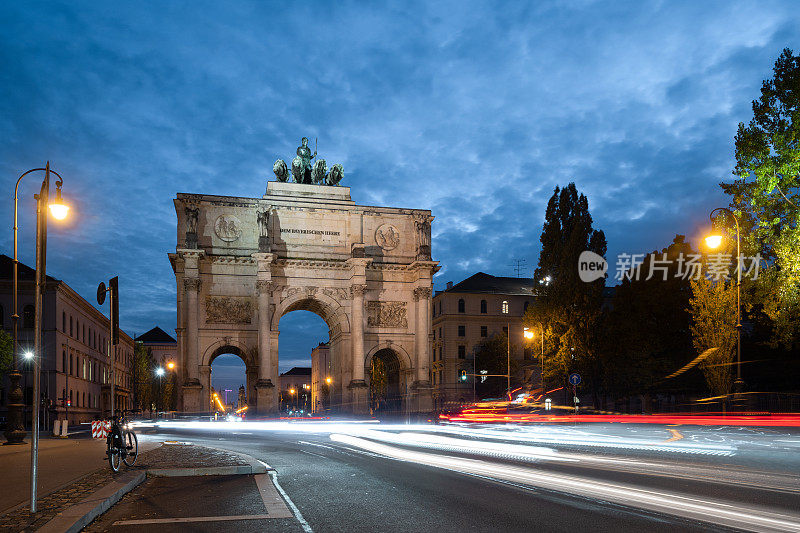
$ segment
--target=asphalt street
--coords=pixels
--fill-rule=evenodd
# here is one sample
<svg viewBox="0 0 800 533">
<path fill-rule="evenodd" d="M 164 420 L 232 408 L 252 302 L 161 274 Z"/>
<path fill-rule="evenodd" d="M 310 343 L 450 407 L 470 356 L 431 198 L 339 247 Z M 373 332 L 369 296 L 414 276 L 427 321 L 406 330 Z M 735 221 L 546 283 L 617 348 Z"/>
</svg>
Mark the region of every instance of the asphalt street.
<svg viewBox="0 0 800 533">
<path fill-rule="evenodd" d="M 138 429 L 142 439 L 174 439 L 246 453 L 274 467 L 273 478 L 291 509 L 294 518 L 262 522 L 202 524 L 202 530 L 389 531 L 710 531 L 800 531 L 800 433 L 793 429 L 603 424 L 522 426 L 496 425 L 376 425 L 353 423 L 274 422 L 206 423 L 170 423 Z M 254 481 L 232 488 L 214 487 L 216 506 L 234 505 L 256 515 L 261 504 L 253 499 Z M 163 504 L 180 493 L 180 486 L 151 487 L 151 501 Z M 184 524 L 159 529 L 170 530 L 199 530 Z"/>
</svg>

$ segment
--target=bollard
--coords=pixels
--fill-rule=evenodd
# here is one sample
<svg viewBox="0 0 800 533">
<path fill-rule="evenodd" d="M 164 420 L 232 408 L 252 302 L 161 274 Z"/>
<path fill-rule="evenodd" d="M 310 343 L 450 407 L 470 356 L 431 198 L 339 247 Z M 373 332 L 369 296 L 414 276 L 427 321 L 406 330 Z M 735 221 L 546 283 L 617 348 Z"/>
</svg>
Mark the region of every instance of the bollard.
<svg viewBox="0 0 800 533">
<path fill-rule="evenodd" d="M 58 436 L 60 435 L 61 427 L 61 421 L 60 419 L 56 419 L 53 423 L 53 427 L 52 432 L 53 436 Z"/>
</svg>

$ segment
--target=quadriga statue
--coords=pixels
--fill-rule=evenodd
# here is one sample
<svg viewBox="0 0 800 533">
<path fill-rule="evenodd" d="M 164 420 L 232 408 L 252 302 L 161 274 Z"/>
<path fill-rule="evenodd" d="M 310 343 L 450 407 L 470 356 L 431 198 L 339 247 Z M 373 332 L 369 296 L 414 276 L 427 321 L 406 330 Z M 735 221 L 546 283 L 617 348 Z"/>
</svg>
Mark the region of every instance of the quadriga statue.
<svg viewBox="0 0 800 533">
<path fill-rule="evenodd" d="M 338 186 L 339 182 L 344 178 L 343 170 L 343 166 L 340 164 L 334 164 L 331 168 L 328 174 L 327 179 L 327 185 L 334 186 Z"/>
<path fill-rule="evenodd" d="M 278 158 L 273 166 L 273 171 L 278 181 L 283 182 L 287 182 L 289 179 L 289 174 L 287 166 L 284 160 Z"/>
<path fill-rule="evenodd" d="M 313 184 L 318 185 L 326 185 L 326 161 L 323 159 L 317 159 L 313 166 L 311 173 L 311 179 Z"/>
</svg>

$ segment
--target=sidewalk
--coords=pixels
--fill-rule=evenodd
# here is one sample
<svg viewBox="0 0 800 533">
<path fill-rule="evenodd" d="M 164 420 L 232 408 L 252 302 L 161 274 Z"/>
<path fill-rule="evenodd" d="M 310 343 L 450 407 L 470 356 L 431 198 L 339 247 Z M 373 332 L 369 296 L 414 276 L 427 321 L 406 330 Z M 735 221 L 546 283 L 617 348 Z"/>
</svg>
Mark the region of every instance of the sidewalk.
<svg viewBox="0 0 800 533">
<path fill-rule="evenodd" d="M 88 433 L 82 433 L 65 439 L 41 435 L 39 443 L 38 491 L 39 509 L 45 509 L 41 504 L 52 492 L 65 487 L 75 489 L 86 483 L 86 476 L 103 469 L 109 469 L 105 454 L 106 448 L 106 439 L 91 439 Z M 30 499 L 30 473 L 31 457 L 30 434 L 28 434 L 23 445 L 0 446 L 0 468 L 4 484 L 8 489 L 0 492 L 0 528 L 8 524 L 4 516 L 21 506 L 28 510 Z M 158 446 L 159 442 L 140 439 L 139 446 L 142 452 Z"/>
<path fill-rule="evenodd" d="M 40 492 L 37 515 L 31 515 L 28 505 L 19 505 L 0 514 L 0 531 L 35 531 L 41 528 L 51 531 L 66 531 L 88 513 L 93 511 L 95 516 L 115 503 L 125 493 L 143 481 L 146 474 L 155 475 L 189 475 L 250 473 L 254 471 L 252 460 L 234 453 L 196 446 L 174 445 L 163 443 L 163 439 L 150 439 L 145 435 L 139 435 L 140 455 L 135 466 L 131 468 L 123 466 L 118 474 L 113 474 L 105 460 L 105 440 L 82 439 L 73 441 L 56 441 L 47 445 L 48 462 L 63 468 L 54 470 L 52 476 L 62 481 L 60 487 L 47 494 Z M 29 472 L 29 446 L 23 446 L 19 452 L 2 451 L 0 455 L 0 468 L 9 468 L 8 472 L 18 479 Z M 27 492 L 23 495 L 16 494 L 16 500 L 29 498 Z M 84 474 L 76 479 L 73 474 L 82 470 Z M 73 457 L 74 461 L 58 459 L 67 456 Z M 89 522 L 83 518 L 82 526 Z M 52 481 L 51 485 L 56 488 L 56 482 Z M 258 465 L 263 473 L 265 467 Z"/>
</svg>

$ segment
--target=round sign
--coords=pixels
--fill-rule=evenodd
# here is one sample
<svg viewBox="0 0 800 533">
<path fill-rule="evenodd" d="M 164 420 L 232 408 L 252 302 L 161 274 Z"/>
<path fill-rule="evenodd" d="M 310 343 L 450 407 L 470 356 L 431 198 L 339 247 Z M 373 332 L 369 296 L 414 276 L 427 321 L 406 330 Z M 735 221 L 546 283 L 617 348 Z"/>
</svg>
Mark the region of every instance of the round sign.
<svg viewBox="0 0 800 533">
<path fill-rule="evenodd" d="M 102 282 L 98 285 L 97 294 L 97 300 L 99 305 L 103 305 L 106 297 L 106 286 L 104 282 Z"/>
<path fill-rule="evenodd" d="M 581 378 L 580 374 L 576 373 L 570 374 L 568 379 L 569 383 L 573 385 L 579 385 L 581 382 Z"/>
</svg>

